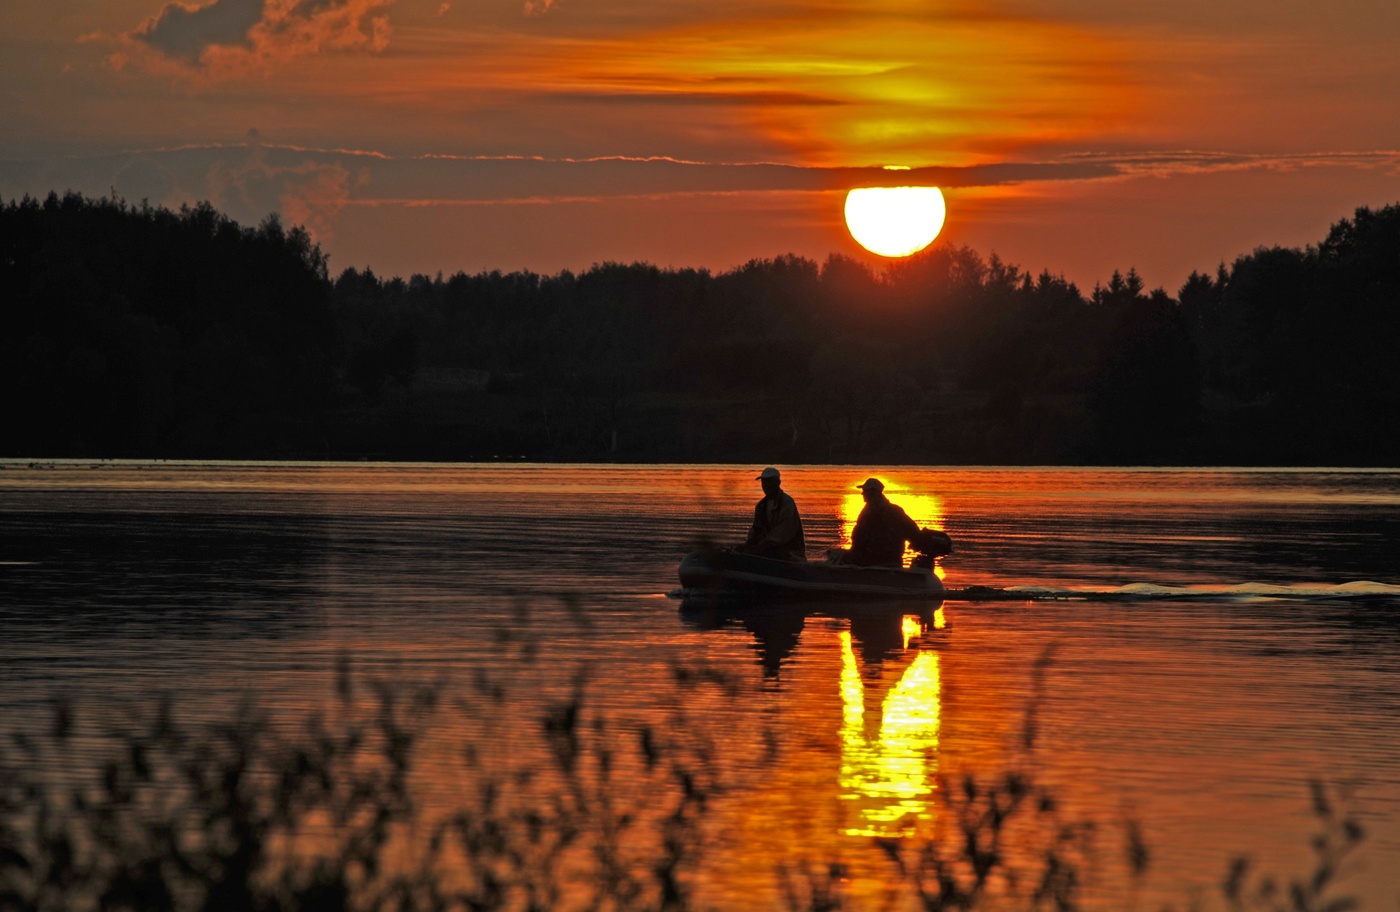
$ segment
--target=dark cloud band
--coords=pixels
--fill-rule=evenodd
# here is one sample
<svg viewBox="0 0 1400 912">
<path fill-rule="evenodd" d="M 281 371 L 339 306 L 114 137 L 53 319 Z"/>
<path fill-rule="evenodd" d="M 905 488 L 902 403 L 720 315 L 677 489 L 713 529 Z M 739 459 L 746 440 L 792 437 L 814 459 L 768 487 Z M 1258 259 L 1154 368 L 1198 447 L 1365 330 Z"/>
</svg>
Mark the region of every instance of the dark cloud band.
<svg viewBox="0 0 1400 912">
<path fill-rule="evenodd" d="M 250 32 L 264 18 L 266 0 L 216 0 L 209 5 L 192 9 L 178 3 L 170 3 L 142 30 L 132 35 L 165 55 L 195 64 L 210 46 L 251 47 Z"/>
</svg>

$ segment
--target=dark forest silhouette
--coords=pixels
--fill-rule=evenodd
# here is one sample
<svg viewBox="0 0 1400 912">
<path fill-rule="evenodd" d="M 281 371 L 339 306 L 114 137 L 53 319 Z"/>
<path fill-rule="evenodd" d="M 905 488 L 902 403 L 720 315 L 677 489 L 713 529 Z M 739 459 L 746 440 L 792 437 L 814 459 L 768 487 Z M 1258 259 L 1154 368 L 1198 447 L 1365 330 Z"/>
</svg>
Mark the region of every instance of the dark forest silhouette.
<svg viewBox="0 0 1400 912">
<path fill-rule="evenodd" d="M 759 259 L 726 273 L 605 263 L 578 274 L 491 273 L 386 279 L 352 267 L 331 278 L 326 257 L 303 228 L 285 229 L 273 215 L 255 229 L 242 227 L 206 204 L 176 211 L 70 194 L 0 206 L 0 374 L 10 403 L 0 436 L 0 455 L 12 457 L 505 458 L 656 461 L 1119 464 L 1398 465 L 1400 457 L 1400 204 L 1355 211 L 1315 246 L 1259 248 L 1210 274 L 1193 273 L 1176 293 L 1146 289 L 1135 271 L 1119 272 L 1087 293 L 1048 271 L 1036 276 L 963 247 L 939 246 L 876 273 L 849 257 Z"/>
</svg>

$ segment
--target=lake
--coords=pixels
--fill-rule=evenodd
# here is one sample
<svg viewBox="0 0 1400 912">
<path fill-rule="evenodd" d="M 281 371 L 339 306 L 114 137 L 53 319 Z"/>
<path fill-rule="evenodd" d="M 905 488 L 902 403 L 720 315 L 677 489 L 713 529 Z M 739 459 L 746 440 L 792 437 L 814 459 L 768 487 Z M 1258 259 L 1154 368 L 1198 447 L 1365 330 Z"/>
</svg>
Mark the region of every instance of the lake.
<svg viewBox="0 0 1400 912">
<path fill-rule="evenodd" d="M 1122 897 L 1121 833 L 1126 820 L 1139 820 L 1152 860 L 1133 902 L 1222 907 L 1218 887 L 1232 858 L 1244 854 L 1285 879 L 1311 872 L 1311 781 L 1343 794 L 1367 833 L 1339 886 L 1373 909 L 1395 908 L 1400 898 L 1400 470 L 783 467 L 783 485 L 801 508 L 811 558 L 843 542 L 861 502 L 854 485 L 875 474 L 919 522 L 947 530 L 957 548 L 939 567 L 952 596 L 934 617 L 907 605 L 802 604 L 759 610 L 678 593 L 677 562 L 699 542 L 738 543 L 759 497 L 756 466 L 140 463 L 0 463 L 0 719 L 10 732 L 42 732 L 57 698 L 70 701 L 85 732 L 144 716 L 169 697 L 188 721 L 223 718 L 249 697 L 288 720 L 333 703 L 339 663 L 365 678 L 433 683 L 444 695 L 423 755 L 427 807 L 465 800 L 451 745 L 473 742 L 501 769 L 542 755 L 540 715 L 575 695 L 615 732 L 701 733 L 733 784 L 706 810 L 710 849 L 696 867 L 699 894 L 719 909 L 780 908 L 775 871 L 791 859 L 840 859 L 849 896 L 873 909 L 884 877 L 872 839 L 933 832 L 945 813 L 936 793 L 960 775 L 1030 767 L 1068 815 L 1098 822 L 1088 895 Z M 81 739 L 61 760 L 76 771 L 101 763 L 98 741 Z M 972 587 L 992 587 L 995 601 L 963 599 Z M 487 680 L 500 682 L 490 700 L 477 699 Z"/>
</svg>

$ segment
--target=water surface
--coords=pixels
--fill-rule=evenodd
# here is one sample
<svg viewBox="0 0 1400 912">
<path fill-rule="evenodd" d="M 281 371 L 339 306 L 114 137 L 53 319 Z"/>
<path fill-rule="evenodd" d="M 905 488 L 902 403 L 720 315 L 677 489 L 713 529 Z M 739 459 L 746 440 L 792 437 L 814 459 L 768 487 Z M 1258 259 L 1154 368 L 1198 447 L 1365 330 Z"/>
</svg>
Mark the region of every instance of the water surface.
<svg viewBox="0 0 1400 912">
<path fill-rule="evenodd" d="M 901 606 L 806 605 L 759 615 L 677 595 L 676 563 L 696 542 L 740 540 L 759 492 L 753 466 L 646 466 L 0 463 L 0 712 L 10 727 L 40 727 L 56 695 L 106 714 L 136 713 L 173 694 L 188 715 L 218 717 L 248 695 L 289 712 L 328 702 L 338 656 L 350 655 L 363 674 L 438 681 L 451 691 L 485 672 L 512 683 L 504 704 L 443 715 L 437 734 L 445 740 L 485 737 L 505 757 L 535 734 L 540 708 L 573 691 L 582 671 L 591 703 L 628 727 L 671 718 L 679 692 L 689 718 L 712 727 L 746 785 L 714 811 L 720 846 L 709 860 L 705 880 L 726 908 L 772 907 L 774 861 L 798 846 L 813 858 L 865 852 L 871 838 L 936 826 L 939 776 L 1031 762 L 1076 813 L 1101 821 L 1107 869 L 1117 857 L 1115 822 L 1138 817 L 1153 848 L 1150 896 L 1184 906 L 1196 888 L 1211 896 L 1230 858 L 1245 851 L 1283 875 L 1308 871 L 1309 780 L 1347 785 L 1369 831 L 1363 864 L 1343 884 L 1375 909 L 1400 903 L 1400 589 L 1400 473 L 1383 471 L 968 469 L 829 467 L 784 469 L 784 486 L 800 504 L 812 556 L 841 542 L 860 503 L 853 486 L 875 473 L 918 520 L 948 530 L 958 549 L 940 563 L 948 588 L 1013 590 L 996 602 L 949 600 L 938 621 Z M 706 665 L 731 676 L 734 690 L 675 682 L 674 668 Z M 1032 705 L 1038 734 L 1032 756 L 1019 746 Z M 1032 666 L 1049 662 L 1038 692 Z M 773 731 L 773 750 L 753 732 Z"/>
</svg>

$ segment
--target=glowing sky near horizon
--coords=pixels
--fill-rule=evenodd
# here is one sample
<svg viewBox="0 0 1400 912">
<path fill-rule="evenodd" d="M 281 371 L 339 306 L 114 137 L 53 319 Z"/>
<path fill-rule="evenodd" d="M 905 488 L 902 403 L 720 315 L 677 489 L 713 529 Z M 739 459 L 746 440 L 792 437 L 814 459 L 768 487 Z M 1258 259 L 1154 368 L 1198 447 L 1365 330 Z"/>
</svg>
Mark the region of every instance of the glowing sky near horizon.
<svg viewBox="0 0 1400 912">
<path fill-rule="evenodd" d="M 310 228 L 331 257 L 332 270 L 369 265 L 381 274 L 528 269 L 548 273 L 613 260 L 725 269 L 758 256 L 866 256 L 845 231 L 841 213 L 846 189 L 895 179 L 943 186 L 949 217 L 938 244 L 966 244 L 1037 272 L 1046 268 L 1087 286 L 1129 266 L 1174 292 L 1192 269 L 1208 270 L 1259 245 L 1312 243 L 1357 207 L 1400 202 L 1400 4 L 1342 3 L 1077 0 L 797 2 L 793 0 L 261 0 L 110 0 L 101 4 L 11 0 L 0 7 L 0 197 L 68 190 L 174 205 L 208 199 L 245 223 L 275 211 Z"/>
</svg>

